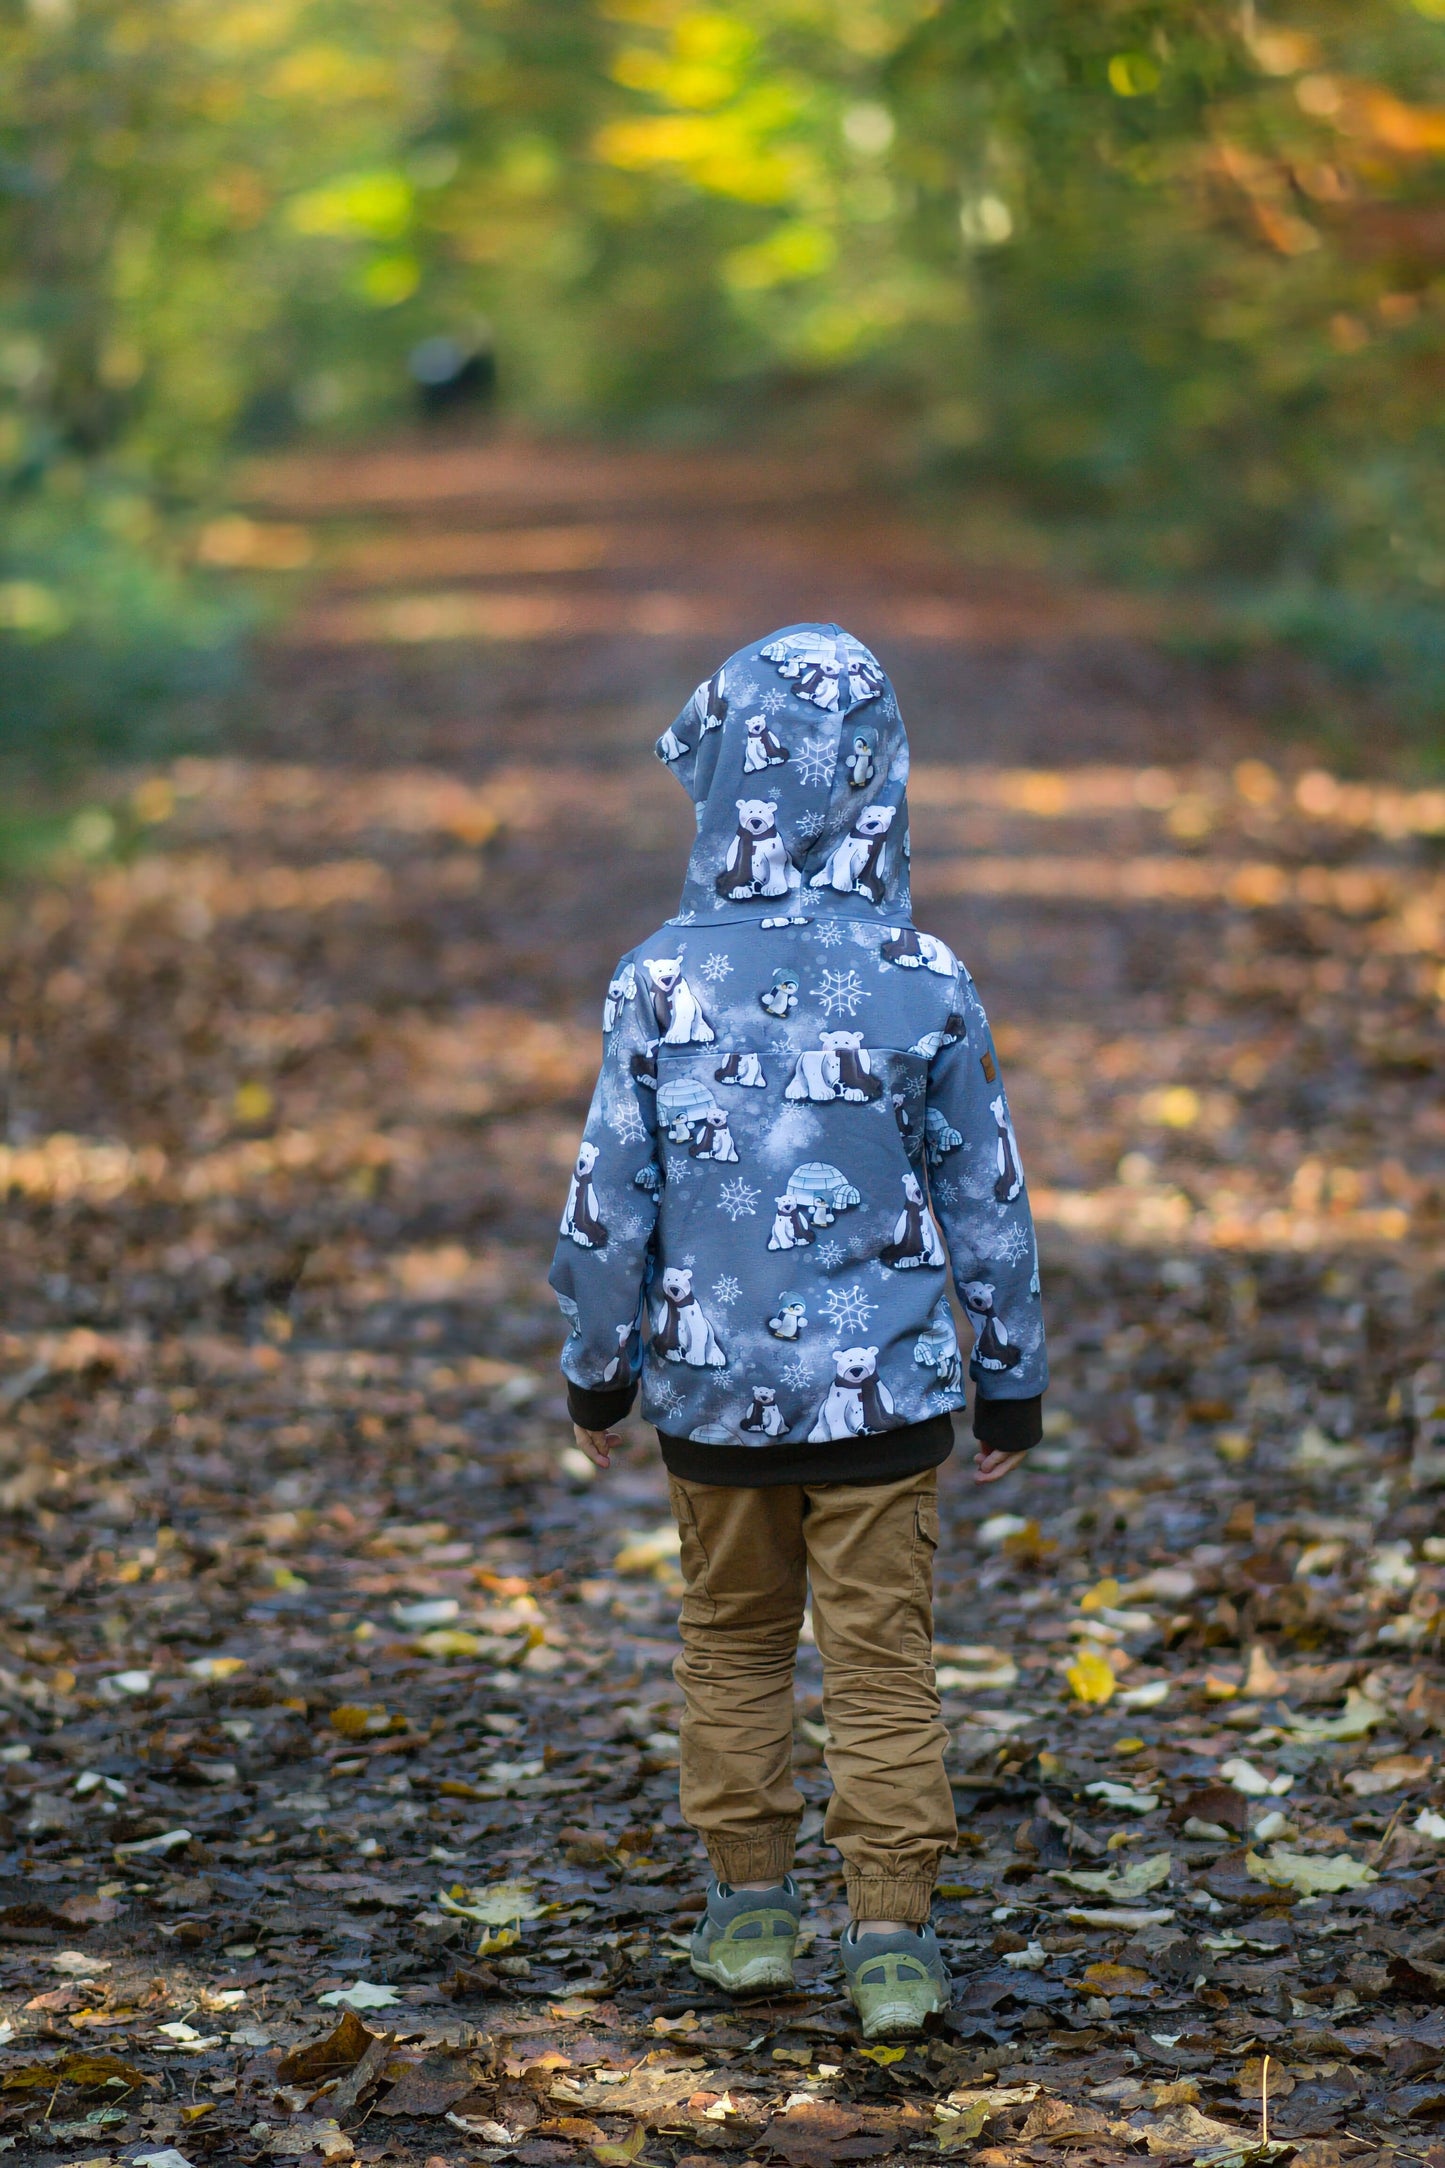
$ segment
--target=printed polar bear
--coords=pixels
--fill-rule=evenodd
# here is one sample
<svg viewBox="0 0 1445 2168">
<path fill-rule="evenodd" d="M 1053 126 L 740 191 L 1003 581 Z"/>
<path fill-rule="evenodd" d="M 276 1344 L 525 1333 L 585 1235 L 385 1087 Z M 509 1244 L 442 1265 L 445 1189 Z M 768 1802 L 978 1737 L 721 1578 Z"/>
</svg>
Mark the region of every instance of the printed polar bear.
<svg viewBox="0 0 1445 2168">
<path fill-rule="evenodd" d="M 785 763 L 789 757 L 787 749 L 769 726 L 765 715 L 756 715 L 745 722 L 747 738 L 743 768 L 745 774 L 764 772 L 767 768 Z"/>
<path fill-rule="evenodd" d="M 682 957 L 642 959 L 642 966 L 647 975 L 653 1012 L 664 1044 L 713 1043 L 715 1034 L 682 970 Z"/>
<path fill-rule="evenodd" d="M 732 901 L 782 898 L 800 886 L 800 877 L 776 828 L 777 801 L 761 799 L 737 799 L 738 825 L 715 883 L 718 894 Z"/>
<path fill-rule="evenodd" d="M 739 1427 L 741 1431 L 774 1439 L 784 1436 L 787 1424 L 776 1402 L 776 1390 L 765 1386 L 755 1385 L 751 1388 L 752 1396 L 750 1406 L 742 1418 Z"/>
<path fill-rule="evenodd" d="M 819 1049 L 804 1051 L 798 1059 L 793 1076 L 785 1090 L 787 1100 L 826 1103 L 839 1099 L 859 1104 L 880 1099 L 883 1084 L 872 1072 L 869 1053 L 863 1049 L 863 1032 L 845 1031 L 822 1031 Z"/>
<path fill-rule="evenodd" d="M 668 1361 L 698 1367 L 725 1367 L 726 1356 L 694 1293 L 690 1268 L 667 1268 L 661 1278 L 662 1302 L 654 1317 L 653 1353 Z"/>
<path fill-rule="evenodd" d="M 599 1154 L 596 1144 L 584 1141 L 579 1147 L 560 1229 L 561 1234 L 583 1249 L 604 1248 L 607 1242 L 607 1230 L 600 1218 L 592 1176 Z"/>
<path fill-rule="evenodd" d="M 633 965 L 629 963 L 621 968 L 617 976 L 609 984 L 603 1010 L 603 1033 L 610 1033 L 614 1028 L 624 1005 L 636 996 L 636 973 Z"/>
<path fill-rule="evenodd" d="M 836 1441 L 891 1427 L 895 1410 L 892 1396 L 877 1375 L 877 1347 L 858 1347 L 833 1351 L 835 1378 L 812 1426 L 808 1442 Z"/>
<path fill-rule="evenodd" d="M 867 807 L 861 812 L 848 833 L 831 853 L 823 869 L 811 878 L 812 888 L 830 888 L 839 893 L 863 893 L 875 904 L 883 902 L 886 891 L 882 862 L 896 807 L 881 804 Z"/>
<path fill-rule="evenodd" d="M 911 926 L 887 928 L 879 953 L 884 961 L 909 969 L 924 969 L 938 976 L 953 977 L 958 969 L 957 960 L 948 946 L 934 936 L 919 932 Z"/>
</svg>

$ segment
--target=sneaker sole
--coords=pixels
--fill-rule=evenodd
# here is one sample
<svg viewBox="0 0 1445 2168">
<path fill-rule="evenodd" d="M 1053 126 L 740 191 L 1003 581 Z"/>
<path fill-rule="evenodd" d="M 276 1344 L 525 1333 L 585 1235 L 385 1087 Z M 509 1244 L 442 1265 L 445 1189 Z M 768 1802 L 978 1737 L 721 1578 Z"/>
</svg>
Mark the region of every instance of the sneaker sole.
<svg viewBox="0 0 1445 2168">
<path fill-rule="evenodd" d="M 916 2037 L 922 2033 L 926 2016 L 940 2013 L 947 2006 L 942 1998 L 936 1995 L 924 2008 L 915 2000 L 881 2003 L 870 2010 L 866 2017 L 859 2011 L 863 2039 L 870 2040 L 906 2037 Z"/>
<path fill-rule="evenodd" d="M 775 1992 L 794 1992 L 795 1980 L 791 1954 L 769 1952 L 751 1956 L 734 1969 L 694 1957 L 690 1958 L 690 1968 L 697 1977 L 739 1997 L 758 1996 Z"/>
</svg>

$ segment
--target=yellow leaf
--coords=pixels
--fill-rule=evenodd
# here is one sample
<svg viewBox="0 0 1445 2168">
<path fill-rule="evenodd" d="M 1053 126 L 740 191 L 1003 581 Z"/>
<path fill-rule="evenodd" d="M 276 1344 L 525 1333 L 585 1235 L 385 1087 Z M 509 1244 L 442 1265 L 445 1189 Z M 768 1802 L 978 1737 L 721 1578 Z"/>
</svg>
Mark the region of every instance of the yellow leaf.
<svg viewBox="0 0 1445 2168">
<path fill-rule="evenodd" d="M 274 1109 L 274 1098 L 270 1089 L 262 1082 L 246 1082 L 237 1087 L 233 1097 L 233 1113 L 235 1120 L 245 1126 L 255 1126 L 267 1121 Z"/>
<path fill-rule="evenodd" d="M 1346 1740 L 1365 1736 L 1370 1730 L 1387 1721 L 1389 1712 L 1355 1686 L 1347 1689 L 1345 1710 L 1338 1718 L 1314 1718 L 1287 1711 L 1289 1735 L 1293 1738 L 1307 1740 Z"/>
<path fill-rule="evenodd" d="M 951 2116 L 939 2126 L 938 2138 L 939 2150 L 946 2154 L 973 2143 L 979 2136 L 994 2110 L 986 2098 L 972 2104 L 956 2116 Z"/>
<path fill-rule="evenodd" d="M 1099 1962 L 1086 1967 L 1082 1983 L 1097 1994 L 1137 1994 L 1147 1991 L 1151 1983 L 1148 1973 L 1137 1968 L 1110 1962 Z"/>
<path fill-rule="evenodd" d="M 189 2125 L 196 2123 L 206 2115 L 213 2112 L 216 2104 L 210 2101 L 180 2108 L 181 2121 Z"/>
<path fill-rule="evenodd" d="M 353 1704 L 343 1704 L 330 1711 L 330 1725 L 345 1738 L 358 1738 L 387 1729 L 390 1721 L 384 1709 Z"/>
<path fill-rule="evenodd" d="M 1121 1594 L 1121 1586 L 1115 1577 L 1107 1576 L 1086 1591 L 1079 1601 L 1079 1610 L 1086 1614 L 1118 1606 Z"/>
<path fill-rule="evenodd" d="M 1376 1871 L 1346 1853 L 1318 1856 L 1297 1854 L 1275 1847 L 1267 1859 L 1251 1849 L 1246 1852 L 1245 1865 L 1250 1876 L 1271 1886 L 1293 1888 L 1302 1895 L 1328 1894 L 1359 1887 L 1379 1879 Z"/>
<path fill-rule="evenodd" d="M 907 2052 L 907 2047 L 881 2045 L 860 2050 L 861 2054 L 881 2067 L 891 2066 L 902 2060 Z"/>
<path fill-rule="evenodd" d="M 488 1927 L 505 1927 L 521 1921 L 539 1918 L 557 1908 L 536 1897 L 530 1884 L 518 1880 L 468 1888 L 458 1884 L 449 1891 L 439 1891 L 436 1901 L 441 1910 L 455 1916 L 468 1918 Z"/>
<path fill-rule="evenodd" d="M 1104 1655 L 1093 1646 L 1086 1646 L 1080 1652 L 1074 1663 L 1067 1667 L 1065 1676 L 1076 1700 L 1087 1706 L 1103 1706 L 1111 1699 L 1116 1689 L 1115 1673 Z"/>
<path fill-rule="evenodd" d="M 678 1558 L 680 1551 L 680 1533 L 674 1525 L 668 1524 L 649 1532 L 633 1532 L 613 1561 L 614 1571 L 625 1574 L 650 1572 Z"/>
<path fill-rule="evenodd" d="M 594 2158 L 606 2168 L 631 2168 L 631 2164 L 637 2161 L 642 2153 L 647 2140 L 646 2126 L 639 2121 L 626 2140 L 619 2143 L 602 2143 L 593 2145 L 590 2149 Z"/>
<path fill-rule="evenodd" d="M 437 1660 L 478 1655 L 483 1646 L 483 1639 L 477 1635 L 458 1628 L 441 1628 L 419 1636 L 414 1645 L 420 1652 Z"/>
</svg>

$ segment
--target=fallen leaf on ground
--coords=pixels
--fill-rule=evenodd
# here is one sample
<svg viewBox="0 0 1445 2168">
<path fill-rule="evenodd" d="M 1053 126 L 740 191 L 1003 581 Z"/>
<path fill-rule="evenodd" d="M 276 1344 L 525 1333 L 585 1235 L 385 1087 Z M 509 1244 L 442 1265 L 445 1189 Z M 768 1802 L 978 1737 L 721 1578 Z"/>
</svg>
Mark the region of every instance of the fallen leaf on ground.
<svg viewBox="0 0 1445 2168">
<path fill-rule="evenodd" d="M 1325 1855 L 1305 1855 L 1276 1848 L 1266 1858 L 1251 1849 L 1245 1853 L 1246 1872 L 1258 1881 L 1278 1887 L 1293 1888 L 1303 1895 L 1327 1894 L 1360 1887 L 1379 1880 L 1377 1871 L 1347 1854 Z"/>
</svg>

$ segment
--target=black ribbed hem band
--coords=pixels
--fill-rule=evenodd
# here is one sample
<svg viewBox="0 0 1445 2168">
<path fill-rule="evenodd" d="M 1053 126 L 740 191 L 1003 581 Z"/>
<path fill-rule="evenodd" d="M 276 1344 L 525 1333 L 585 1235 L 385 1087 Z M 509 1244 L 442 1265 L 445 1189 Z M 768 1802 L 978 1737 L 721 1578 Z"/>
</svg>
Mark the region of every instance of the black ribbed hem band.
<svg viewBox="0 0 1445 2168">
<path fill-rule="evenodd" d="M 1042 1437 L 1042 1395 L 1017 1399 L 990 1400 L 975 1392 L 972 1427 L 974 1436 L 985 1449 L 1010 1454 L 1028 1450 L 1039 1443 Z"/>
<path fill-rule="evenodd" d="M 860 1483 L 893 1481 L 942 1463 L 952 1453 L 954 1441 L 952 1417 L 947 1412 L 914 1424 L 839 1441 L 773 1444 L 756 1447 L 702 1444 L 658 1431 L 663 1460 L 670 1474 L 689 1481 L 736 1488 L 768 1487 L 779 1484 Z"/>
<path fill-rule="evenodd" d="M 636 1396 L 637 1386 L 635 1380 L 617 1387 L 585 1388 L 568 1379 L 565 1384 L 569 1416 L 574 1423 L 589 1431 L 602 1431 L 621 1423 L 629 1414 Z"/>
</svg>

